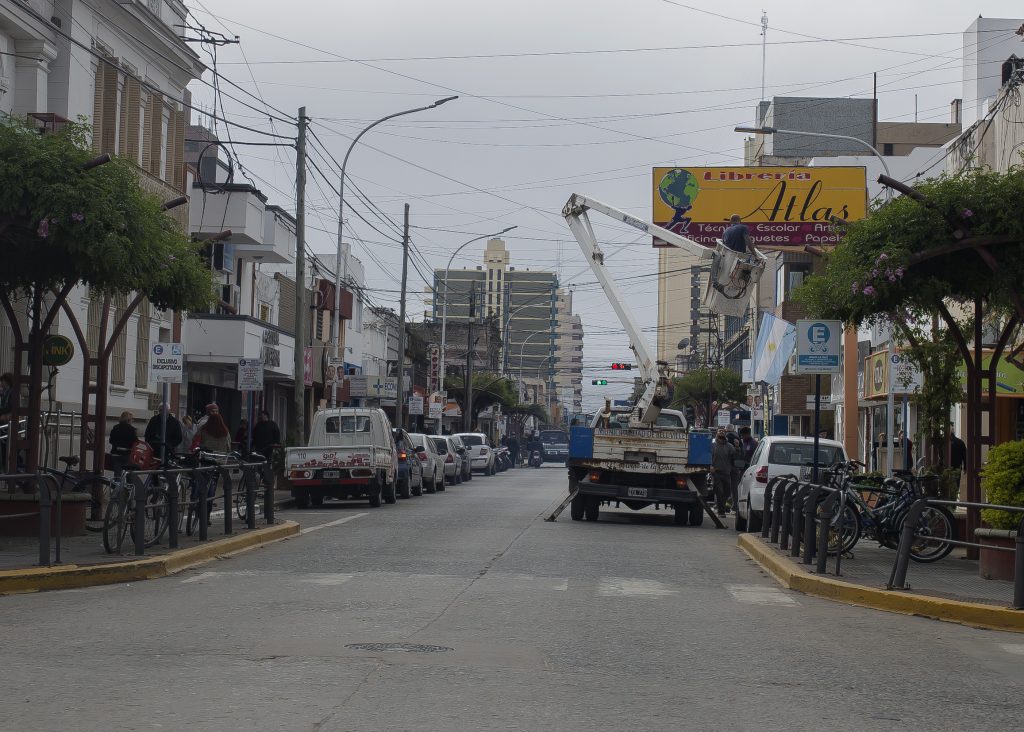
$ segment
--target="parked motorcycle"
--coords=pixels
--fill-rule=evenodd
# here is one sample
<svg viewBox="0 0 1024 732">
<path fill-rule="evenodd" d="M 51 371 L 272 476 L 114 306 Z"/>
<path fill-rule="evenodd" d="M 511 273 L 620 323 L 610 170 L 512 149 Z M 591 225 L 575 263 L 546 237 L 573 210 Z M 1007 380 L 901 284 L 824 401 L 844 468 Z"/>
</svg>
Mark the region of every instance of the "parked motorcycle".
<svg viewBox="0 0 1024 732">
<path fill-rule="evenodd" d="M 533 450 L 531 454 L 529 462 L 530 466 L 537 468 L 541 467 L 543 460 L 542 456 L 541 451 L 537 450 Z"/>
<path fill-rule="evenodd" d="M 508 448 L 504 447 L 500 447 L 497 451 L 496 458 L 496 468 L 498 472 L 504 472 L 511 467 L 511 457 Z"/>
</svg>

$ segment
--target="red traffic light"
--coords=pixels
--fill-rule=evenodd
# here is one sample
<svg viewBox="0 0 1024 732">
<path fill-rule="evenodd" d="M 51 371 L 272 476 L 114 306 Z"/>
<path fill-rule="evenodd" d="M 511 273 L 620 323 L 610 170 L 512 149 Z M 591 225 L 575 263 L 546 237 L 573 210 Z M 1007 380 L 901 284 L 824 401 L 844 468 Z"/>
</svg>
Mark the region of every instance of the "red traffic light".
<svg viewBox="0 0 1024 732">
<path fill-rule="evenodd" d="M 632 363 L 612 363 L 611 367 L 613 371 L 614 370 L 632 370 Z"/>
</svg>

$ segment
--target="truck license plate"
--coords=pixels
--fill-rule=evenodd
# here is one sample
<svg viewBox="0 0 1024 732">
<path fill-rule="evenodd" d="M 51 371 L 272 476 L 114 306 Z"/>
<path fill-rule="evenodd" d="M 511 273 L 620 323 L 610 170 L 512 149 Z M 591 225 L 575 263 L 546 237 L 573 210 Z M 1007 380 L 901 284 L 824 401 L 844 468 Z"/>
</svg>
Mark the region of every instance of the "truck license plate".
<svg viewBox="0 0 1024 732">
<path fill-rule="evenodd" d="M 646 498 L 648 494 L 647 488 L 629 487 L 627 490 L 628 496 L 631 497 Z"/>
<path fill-rule="evenodd" d="M 335 479 L 340 478 L 340 471 L 334 470 L 327 470 L 323 472 L 323 479 Z"/>
</svg>

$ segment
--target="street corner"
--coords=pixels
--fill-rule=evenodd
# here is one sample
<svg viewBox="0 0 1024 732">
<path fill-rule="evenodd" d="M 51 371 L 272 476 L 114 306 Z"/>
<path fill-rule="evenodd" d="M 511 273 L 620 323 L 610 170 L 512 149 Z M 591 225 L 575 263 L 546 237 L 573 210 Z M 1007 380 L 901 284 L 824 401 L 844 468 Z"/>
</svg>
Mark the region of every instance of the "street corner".
<svg viewBox="0 0 1024 732">
<path fill-rule="evenodd" d="M 739 548 L 783 587 L 809 595 L 841 603 L 889 612 L 922 617 L 986 629 L 1016 632 L 1024 632 L 1024 611 L 988 604 L 954 599 L 915 592 L 885 589 L 876 585 L 860 584 L 814 573 L 755 534 L 740 534 L 737 543 Z"/>
<path fill-rule="evenodd" d="M 0 571 L 0 596 L 8 595 L 83 588 L 104 585 L 136 582 L 164 577 L 213 560 L 228 557 L 299 535 L 299 523 L 292 521 L 282 521 L 275 524 L 204 544 L 159 555 L 103 564 L 83 565 L 65 565 L 46 567 L 33 567 Z"/>
</svg>

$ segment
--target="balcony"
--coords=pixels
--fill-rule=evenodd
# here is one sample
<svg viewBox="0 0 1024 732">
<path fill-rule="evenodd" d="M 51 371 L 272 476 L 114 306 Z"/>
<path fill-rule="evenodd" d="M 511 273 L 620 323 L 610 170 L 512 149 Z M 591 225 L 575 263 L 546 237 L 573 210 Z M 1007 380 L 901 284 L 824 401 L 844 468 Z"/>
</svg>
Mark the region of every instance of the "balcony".
<svg viewBox="0 0 1024 732">
<path fill-rule="evenodd" d="M 235 255 L 241 258 L 255 259 L 265 263 L 284 264 L 293 261 L 296 241 L 294 219 L 279 207 L 266 205 L 266 197 L 258 190 L 248 184 L 220 184 L 217 191 L 204 191 L 201 183 L 194 183 L 189 212 L 190 232 L 202 241 L 229 229 L 233 234 L 227 241 L 234 245 Z"/>
<path fill-rule="evenodd" d="M 235 364 L 241 358 L 251 359 L 262 358 L 264 363 L 264 376 L 266 380 L 289 379 L 293 376 L 294 338 L 292 334 L 277 326 L 248 316 L 213 314 L 191 314 L 185 324 L 185 349 L 186 359 L 189 363 L 210 364 Z"/>
</svg>

